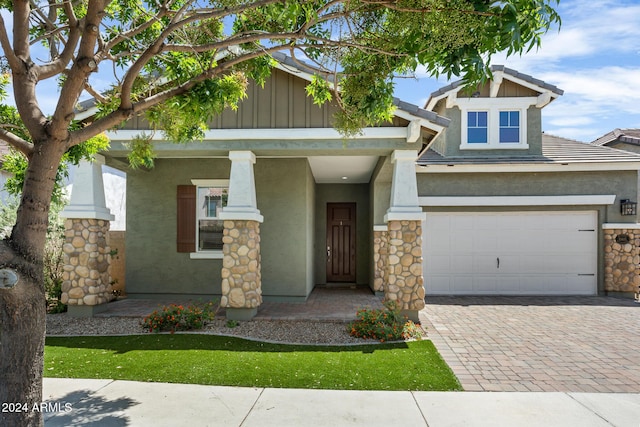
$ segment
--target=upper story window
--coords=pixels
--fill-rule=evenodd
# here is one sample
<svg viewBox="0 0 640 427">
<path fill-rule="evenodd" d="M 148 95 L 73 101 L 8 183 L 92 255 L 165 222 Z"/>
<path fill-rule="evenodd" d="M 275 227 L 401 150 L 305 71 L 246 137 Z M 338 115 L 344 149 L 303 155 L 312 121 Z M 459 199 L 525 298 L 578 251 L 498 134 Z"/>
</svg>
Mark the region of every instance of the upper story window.
<svg viewBox="0 0 640 427">
<path fill-rule="evenodd" d="M 462 113 L 461 134 L 461 149 L 527 149 L 526 132 L 527 109 L 535 102 L 533 98 L 458 98 L 456 102 Z"/>
<path fill-rule="evenodd" d="M 520 111 L 499 111 L 499 143 L 520 143 Z"/>
<path fill-rule="evenodd" d="M 468 143 L 472 144 L 479 143 L 486 144 L 488 141 L 488 124 L 487 119 L 488 113 L 485 111 L 471 111 L 467 113 L 468 121 Z"/>
</svg>

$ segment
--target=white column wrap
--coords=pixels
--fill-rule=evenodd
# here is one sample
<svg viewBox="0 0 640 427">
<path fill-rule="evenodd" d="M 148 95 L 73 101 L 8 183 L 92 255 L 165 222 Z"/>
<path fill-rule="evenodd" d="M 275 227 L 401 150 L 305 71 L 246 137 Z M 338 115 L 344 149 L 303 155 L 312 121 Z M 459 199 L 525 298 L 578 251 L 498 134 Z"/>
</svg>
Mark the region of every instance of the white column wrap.
<svg viewBox="0 0 640 427">
<path fill-rule="evenodd" d="M 394 220 L 423 220 L 425 216 L 419 204 L 415 164 L 417 154 L 417 150 L 397 150 L 393 152 L 391 160 L 394 166 L 393 173 L 390 206 L 384 219 L 386 222 Z"/>
<path fill-rule="evenodd" d="M 105 162 L 104 157 L 100 155 L 95 155 L 95 160 L 91 162 L 84 160 L 80 162 L 77 170 L 74 179 L 70 203 L 60 214 L 66 218 L 89 219 L 98 219 L 112 221 L 116 218 L 106 206 L 105 199 L 104 186 L 102 174 L 102 166 Z"/>
<path fill-rule="evenodd" d="M 220 219 L 239 220 L 254 220 L 259 222 L 263 222 L 263 217 L 257 207 L 254 172 L 253 167 L 256 161 L 255 155 L 250 151 L 231 151 L 228 156 L 232 163 L 231 167 L 229 187 L 229 195 L 226 207 L 223 208 L 219 216 Z"/>
</svg>

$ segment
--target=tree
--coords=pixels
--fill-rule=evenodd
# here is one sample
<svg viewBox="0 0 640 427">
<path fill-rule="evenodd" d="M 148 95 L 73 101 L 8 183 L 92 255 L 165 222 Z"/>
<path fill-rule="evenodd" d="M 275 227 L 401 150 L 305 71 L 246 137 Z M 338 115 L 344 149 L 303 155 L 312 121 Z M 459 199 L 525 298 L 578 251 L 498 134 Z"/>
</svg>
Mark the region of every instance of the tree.
<svg viewBox="0 0 640 427">
<path fill-rule="evenodd" d="M 313 68 L 316 76 L 307 90 L 318 104 L 334 98 L 342 108 L 334 123 L 347 134 L 391 118 L 394 76 L 409 75 L 422 65 L 433 75 L 461 75 L 471 85 L 489 77 L 488 61 L 495 52 L 520 53 L 539 46 L 541 35 L 560 20 L 553 7 L 558 0 L 252 0 L 87 0 L 19 0 L 11 2 L 1 0 L 0 5 L 0 62 L 5 80 L 0 85 L 0 95 L 6 95 L 11 85 L 14 107 L 0 105 L 0 139 L 22 153 L 28 161 L 17 219 L 10 238 L 0 243 L 0 267 L 13 269 L 20 277 L 16 285 L 0 288 L 0 402 L 26 402 L 28 407 L 41 401 L 45 315 L 42 263 L 49 208 L 61 159 L 95 136 L 141 113 L 170 140 L 180 143 L 201 139 L 207 120 L 244 98 L 248 79 L 263 83 L 274 64 L 270 54 L 279 50 Z M 49 116 L 41 108 L 36 88 L 53 78 L 58 83 L 57 104 Z M 153 147 L 143 134 L 132 145 L 132 164 L 151 166 Z M 43 422 L 39 411 L 2 413 L 4 425 L 31 425 Z M 99 113 L 78 123 L 74 115 L 80 95 L 88 92 L 96 101 Z M 103 80 L 108 69 L 113 83 L 110 88 L 95 88 L 94 81 Z"/>
</svg>

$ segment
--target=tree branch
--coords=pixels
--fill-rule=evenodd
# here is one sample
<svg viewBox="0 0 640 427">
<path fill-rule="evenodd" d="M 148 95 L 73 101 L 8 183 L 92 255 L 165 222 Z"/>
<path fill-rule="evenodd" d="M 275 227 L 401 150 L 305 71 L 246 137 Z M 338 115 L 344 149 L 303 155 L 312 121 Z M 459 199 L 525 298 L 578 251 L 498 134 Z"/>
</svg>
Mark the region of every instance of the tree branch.
<svg viewBox="0 0 640 427">
<path fill-rule="evenodd" d="M 9 65 L 12 70 L 18 69 L 20 67 L 21 63 L 17 56 L 15 54 L 12 48 L 10 40 L 7 33 L 6 28 L 5 22 L 1 14 L 0 16 L 0 47 L 2 47 L 4 55 L 7 60 Z"/>
<path fill-rule="evenodd" d="M 25 61 L 30 61 L 30 55 L 29 34 L 30 26 L 29 24 L 30 8 L 28 0 L 17 0 L 13 2 L 14 7 L 13 14 L 13 43 L 15 55 Z"/>
<path fill-rule="evenodd" d="M 28 158 L 30 157 L 33 151 L 33 144 L 4 129 L 0 128 L 0 140 L 7 143 L 22 153 Z"/>
</svg>

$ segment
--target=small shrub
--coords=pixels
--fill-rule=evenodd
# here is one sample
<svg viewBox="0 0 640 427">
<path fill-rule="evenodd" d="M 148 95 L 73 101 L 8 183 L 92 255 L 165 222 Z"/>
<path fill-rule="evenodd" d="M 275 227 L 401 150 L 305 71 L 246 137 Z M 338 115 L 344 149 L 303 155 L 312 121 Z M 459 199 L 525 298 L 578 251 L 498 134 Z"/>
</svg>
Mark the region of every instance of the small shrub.
<svg viewBox="0 0 640 427">
<path fill-rule="evenodd" d="M 200 329 L 204 327 L 206 322 L 214 318 L 218 307 L 212 302 L 201 306 L 197 305 L 189 305 L 187 306 L 172 304 L 168 306 L 164 306 L 160 309 L 153 312 L 144 318 L 142 323 L 142 327 L 150 332 L 158 332 L 167 331 L 171 332 L 189 330 Z"/>
<path fill-rule="evenodd" d="M 234 328 L 238 326 L 239 324 L 240 323 L 236 320 L 229 319 L 226 323 L 227 328 Z"/>
<path fill-rule="evenodd" d="M 374 339 L 382 342 L 392 340 L 413 339 L 420 339 L 422 336 L 421 328 L 412 321 L 401 315 L 396 302 L 391 300 L 383 302 L 385 309 L 366 309 L 358 310 L 356 314 L 357 320 L 349 325 L 349 332 L 351 336 L 367 339 Z"/>
</svg>

